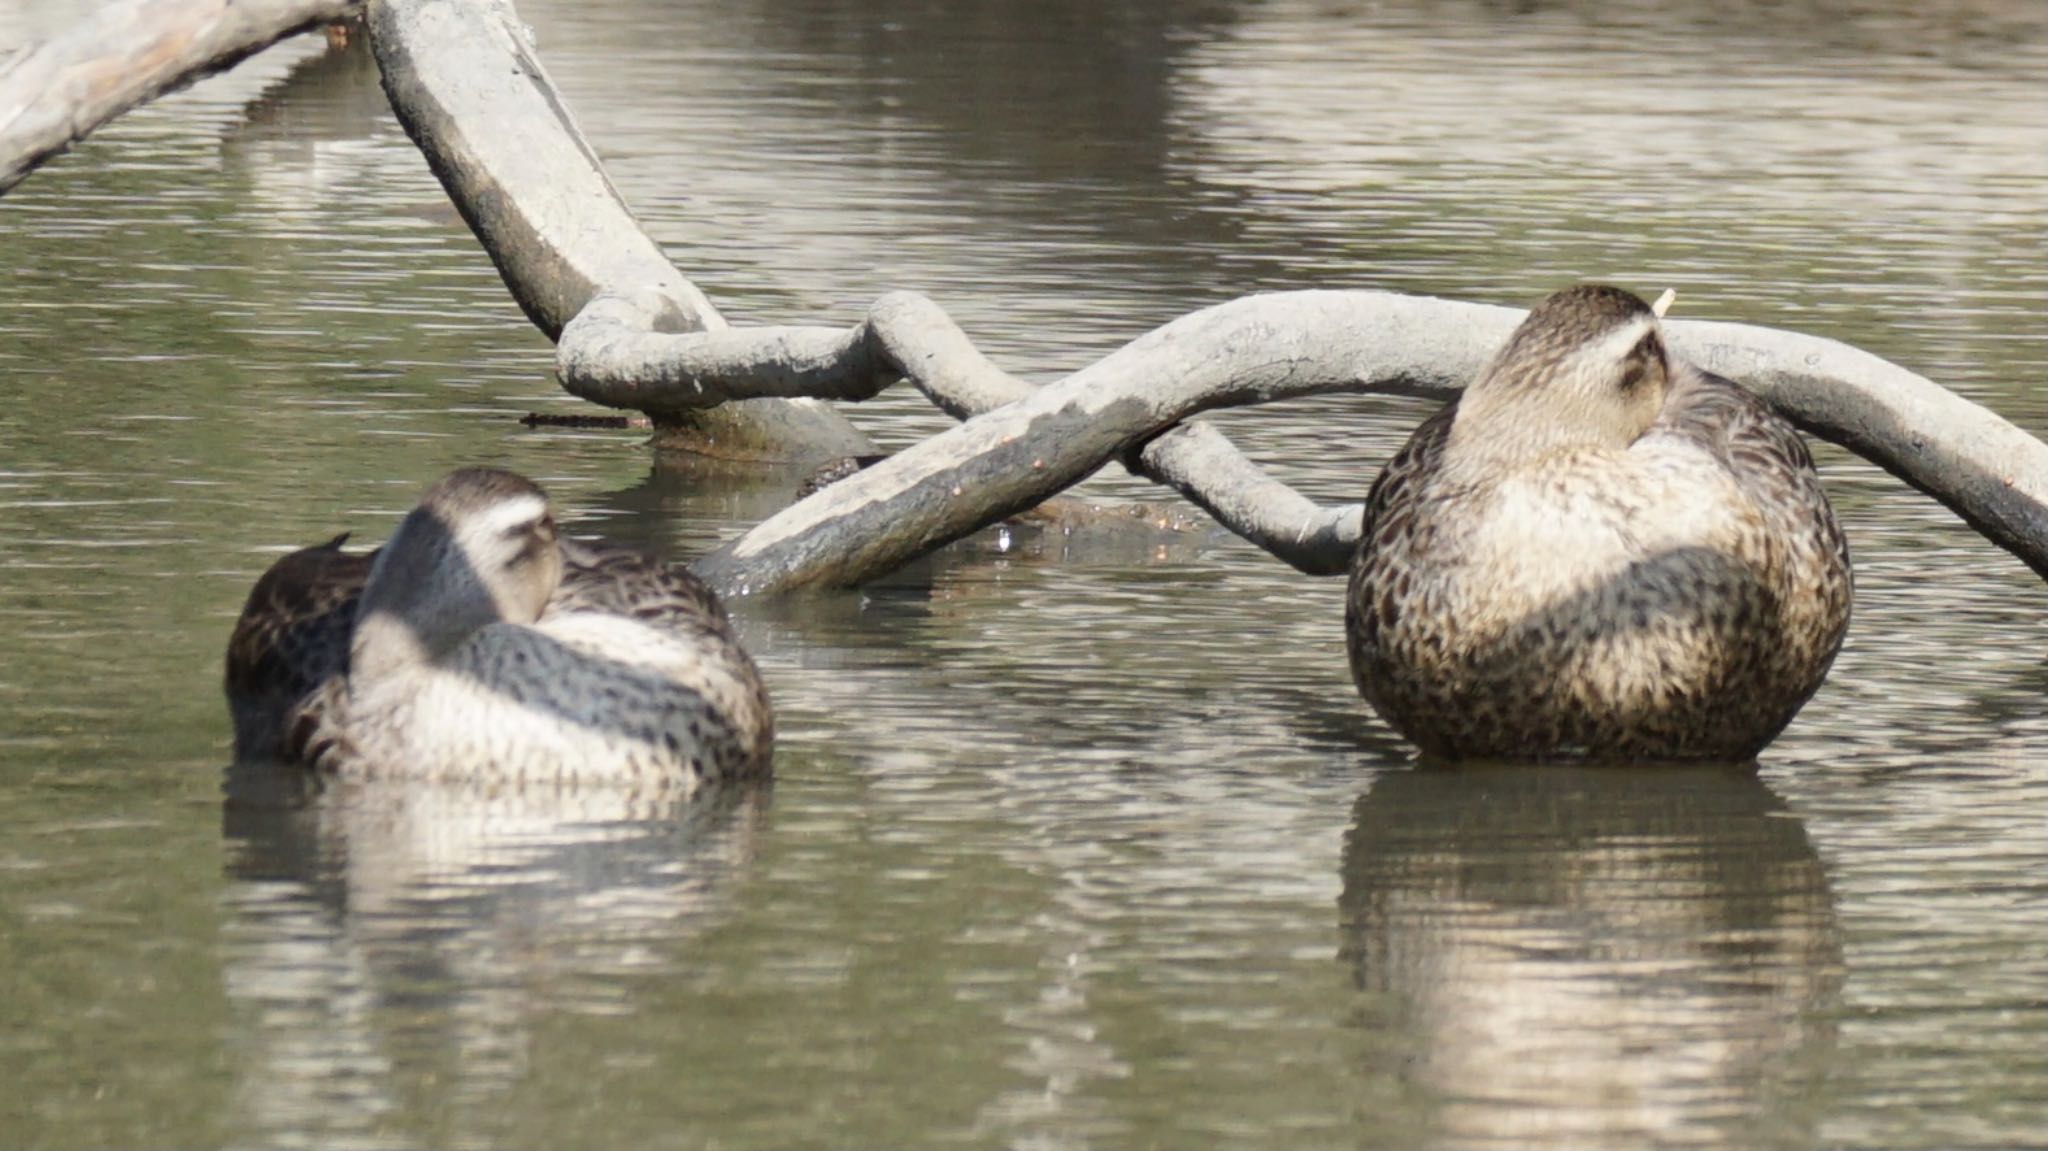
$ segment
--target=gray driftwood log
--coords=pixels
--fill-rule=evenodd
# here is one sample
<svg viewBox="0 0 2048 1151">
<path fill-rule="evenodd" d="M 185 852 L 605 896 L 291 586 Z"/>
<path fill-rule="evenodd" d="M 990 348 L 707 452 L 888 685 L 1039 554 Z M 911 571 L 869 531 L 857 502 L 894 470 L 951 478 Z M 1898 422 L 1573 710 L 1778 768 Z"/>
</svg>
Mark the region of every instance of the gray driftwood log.
<svg viewBox="0 0 2048 1151">
<path fill-rule="evenodd" d="M 786 509 L 696 565 L 712 581 L 742 595 L 814 584 L 857 584 L 1056 492 L 1137 445 L 1143 470 L 1173 473 L 1172 483 L 1235 530 L 1309 572 L 1341 571 L 1357 541 L 1357 507 L 1320 508 L 1268 477 L 1211 428 L 1167 428 L 1202 410 L 1337 390 L 1448 397 L 1473 375 L 1520 318 L 1513 309 L 1373 292 L 1310 291 L 1247 297 L 1175 320 L 1067 379 L 980 415 Z M 1755 389 L 1806 430 L 1850 448 L 1935 497 L 2048 579 L 2048 446 L 1990 412 L 1896 365 L 1834 341 L 1747 325 L 1672 321 L 1668 325 L 1678 353 Z M 963 340 L 941 338 L 920 357 L 891 357 L 927 392 L 947 393 L 940 380 L 970 378 L 989 399 L 1002 391 Z M 964 415 L 977 405 L 957 398 L 940 405 Z M 907 305 L 890 296 L 891 314 Z"/>
<path fill-rule="evenodd" d="M 644 410 L 660 421 L 692 420 L 711 442 L 773 430 L 765 439 L 847 456 L 819 409 L 772 409 L 719 430 L 716 414 L 774 404 L 784 396 L 866 399 L 903 373 L 948 411 L 965 418 L 1020 399 L 1026 386 L 989 365 L 936 307 L 914 296 L 886 296 L 855 329 L 783 328 L 734 332 L 637 227 L 521 35 L 509 4 L 490 0 L 372 0 L 372 34 L 394 106 L 535 323 L 561 339 L 557 367 L 567 390 L 598 402 Z M 1308 573 L 1343 571 L 1357 537 L 1355 508 L 1321 508 L 1268 477 L 1211 427 L 1168 428 L 1193 410 L 1318 391 L 1364 390 L 1447 396 L 1463 385 L 1518 319 L 1510 309 L 1360 293 L 1372 306 L 1338 313 L 1310 302 L 1295 315 L 1284 297 L 1253 298 L 1187 318 L 1244 313 L 1245 328 L 1208 350 L 1220 372 L 1267 370 L 1258 339 L 1298 338 L 1304 383 L 1262 389 L 1188 389 L 1185 410 L 1118 436 L 1045 433 L 1058 441 L 1026 453 L 1037 473 L 1014 484 L 938 483 L 973 494 L 944 509 L 917 485 L 852 518 L 903 543 L 879 541 L 839 558 L 815 533 L 846 540 L 840 513 L 820 519 L 807 500 L 704 562 L 704 569 L 734 589 L 858 582 L 1052 494 L 1147 437 L 1133 467 L 1175 488 L 1240 534 Z M 1809 431 L 1860 452 L 1943 502 L 2048 578 L 2048 448 L 1998 417 L 1899 367 L 1831 341 L 1739 325 L 1715 325 L 1695 352 L 1691 325 L 1678 322 L 1674 338 L 1700 364 L 1752 385 Z M 899 464 L 845 491 L 879 490 Z M 1360 362 L 1357 341 L 1366 332 L 1384 344 Z M 919 513 L 896 523 L 906 498 Z M 1101 364 L 1075 376 L 1090 387 Z M 1375 370 L 1337 378 L 1366 360 Z M 1176 324 L 1155 333 L 1169 347 Z M 988 461 L 957 463 L 980 475 Z M 1160 412 L 1182 406 L 1161 395 Z M 1104 449 L 1086 460 L 1083 443 Z"/>
<path fill-rule="evenodd" d="M 735 593 L 779 591 L 809 584 L 841 585 L 862 582 L 1069 486 L 1131 446 L 1202 410 L 1351 388 L 1360 381 L 1405 382 L 1437 373 L 1439 358 L 1397 358 L 1429 347 L 1429 326 L 1421 322 L 1419 339 L 1379 339 L 1425 320 L 1438 301 L 1373 293 L 1371 311 L 1355 308 L 1359 293 L 1314 292 L 1244 300 L 1199 312 L 1155 330 L 1079 373 L 979 415 L 799 502 L 694 565 L 708 580 Z M 1321 341 L 1330 331 L 1343 334 L 1341 350 Z"/>
<path fill-rule="evenodd" d="M 361 0 L 121 0 L 98 9 L 60 35 L 0 62 L 0 194 L 104 123 L 142 103 L 233 64 L 283 38 L 361 11 Z"/>
</svg>

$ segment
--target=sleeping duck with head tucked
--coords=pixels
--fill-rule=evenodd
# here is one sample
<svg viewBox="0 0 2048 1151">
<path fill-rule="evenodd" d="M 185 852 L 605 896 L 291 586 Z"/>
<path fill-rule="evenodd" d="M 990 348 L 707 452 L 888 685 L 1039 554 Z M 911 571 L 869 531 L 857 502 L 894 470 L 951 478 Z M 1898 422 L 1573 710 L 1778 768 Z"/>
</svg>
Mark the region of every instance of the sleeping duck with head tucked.
<svg viewBox="0 0 2048 1151">
<path fill-rule="evenodd" d="M 772 716 L 764 686 L 715 594 L 690 574 L 632 553 L 562 539 L 543 489 L 510 471 L 476 467 L 454 472 L 429 488 L 386 544 L 371 556 L 342 551 L 343 537 L 284 556 L 257 582 L 227 648 L 226 686 L 239 758 L 289 759 L 348 778 L 402 778 L 511 784 L 612 783 L 692 789 L 700 783 L 768 774 L 772 748 Z"/>
<path fill-rule="evenodd" d="M 1536 307 L 1455 402 L 1420 426 L 1371 487 L 1346 605 L 1347 648 L 1359 691 L 1388 723 L 1433 758 L 1556 761 L 1748 761 L 1776 737 L 1822 683 L 1848 627 L 1852 579 L 1846 544 L 1799 434 L 1756 396 L 1671 354 L 1652 308 L 1611 286 L 1579 286 L 1555 293 Z"/>
</svg>

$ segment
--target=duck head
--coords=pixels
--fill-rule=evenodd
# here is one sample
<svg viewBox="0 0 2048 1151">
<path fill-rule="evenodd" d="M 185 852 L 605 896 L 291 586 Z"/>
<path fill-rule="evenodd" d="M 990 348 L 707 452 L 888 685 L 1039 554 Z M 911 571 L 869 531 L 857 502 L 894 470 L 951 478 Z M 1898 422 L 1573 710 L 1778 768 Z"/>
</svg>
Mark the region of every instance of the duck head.
<svg viewBox="0 0 2048 1151">
<path fill-rule="evenodd" d="M 1639 298 L 1618 288 L 1583 284 L 1554 293 L 1535 307 L 1469 386 L 1460 400 L 1452 439 L 1462 452 L 1484 455 L 1497 467 L 1529 462 L 1556 451 L 1582 447 L 1625 448 L 1647 430 L 1661 412 L 1671 379 L 1671 367 L 1656 313 Z"/>
<path fill-rule="evenodd" d="M 562 577 L 563 563 L 549 501 L 538 484 L 500 468 L 457 470 L 430 487 L 378 554 L 360 601 L 351 653 L 351 676 L 373 677 L 412 663 L 436 660 L 454 650 L 478 629 L 498 621 L 528 624 L 537 621 Z"/>
</svg>

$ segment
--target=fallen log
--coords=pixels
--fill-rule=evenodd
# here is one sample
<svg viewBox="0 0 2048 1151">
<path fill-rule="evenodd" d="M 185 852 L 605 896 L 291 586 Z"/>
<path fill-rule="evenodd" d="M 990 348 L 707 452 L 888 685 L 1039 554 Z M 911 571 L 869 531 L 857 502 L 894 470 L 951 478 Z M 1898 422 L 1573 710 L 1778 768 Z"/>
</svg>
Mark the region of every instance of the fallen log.
<svg viewBox="0 0 2048 1151">
<path fill-rule="evenodd" d="M 279 40 L 361 12 L 362 0 L 121 0 L 98 9 L 56 37 L 0 62 L 0 194 L 109 120 L 142 103 L 232 65 Z"/>
</svg>

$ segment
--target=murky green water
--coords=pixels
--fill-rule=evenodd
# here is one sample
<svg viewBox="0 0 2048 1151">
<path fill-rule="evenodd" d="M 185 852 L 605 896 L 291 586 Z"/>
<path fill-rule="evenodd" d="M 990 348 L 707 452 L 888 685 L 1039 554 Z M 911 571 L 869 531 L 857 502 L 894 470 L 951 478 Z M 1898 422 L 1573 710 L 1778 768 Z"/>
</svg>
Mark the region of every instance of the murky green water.
<svg viewBox="0 0 2048 1151">
<path fill-rule="evenodd" d="M 686 558 L 780 506 L 795 480 L 710 474 L 652 454 L 634 433 L 522 430 L 525 410 L 574 410 L 549 380 L 549 347 L 524 321 L 385 108 L 369 64 L 307 40 L 122 120 L 0 201 L 0 1143 L 13 1146 L 2003 1147 L 2042 1143 L 2048 1106 L 2048 588 L 1930 502 L 1832 449 L 1821 460 L 1858 557 L 1858 616 L 1833 677 L 1757 774 L 1419 773 L 1353 694 L 1342 659 L 1340 593 L 1227 538 L 1106 542 L 989 535 L 870 591 L 739 608 L 781 708 L 773 792 L 678 811 L 605 796 L 521 808 L 460 796 L 333 793 L 307 808 L 223 788 L 228 729 L 217 686 L 219 651 L 246 586 L 275 553 L 346 527 L 378 539 L 423 484 L 458 463 L 504 463 L 550 483 L 572 524 Z M 736 321 L 848 323 L 882 290 L 926 290 L 1006 367 L 1049 379 L 1182 312 L 1264 287 L 1374 286 L 1520 304 L 1579 277 L 1681 289 L 1681 314 L 1772 323 L 1852 340 L 2048 432 L 2048 24 L 2037 3 L 1741 5 L 1710 18 L 1655 6 L 1184 4 L 527 3 L 543 55 L 619 184 L 675 258 Z M 1332 400 L 1228 417 L 1240 441 L 1319 498 L 1355 498 L 1420 412 L 1392 401 Z M 914 396 L 892 394 L 854 416 L 894 445 L 945 425 Z M 0 49 L 63 24 L 72 4 L 0 0 Z M 1121 478 L 1102 494 L 1160 498 Z"/>
</svg>

